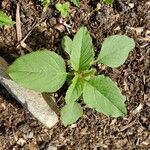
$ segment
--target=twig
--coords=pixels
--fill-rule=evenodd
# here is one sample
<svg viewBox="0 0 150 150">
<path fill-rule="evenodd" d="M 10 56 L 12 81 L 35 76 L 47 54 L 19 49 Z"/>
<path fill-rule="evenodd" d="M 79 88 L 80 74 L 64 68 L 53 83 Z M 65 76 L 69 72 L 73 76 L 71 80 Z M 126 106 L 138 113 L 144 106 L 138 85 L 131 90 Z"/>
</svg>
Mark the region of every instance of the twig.
<svg viewBox="0 0 150 150">
<path fill-rule="evenodd" d="M 20 4 L 18 1 L 16 11 L 16 26 L 17 40 L 18 42 L 21 41 L 22 37 L 21 27 L 20 14 Z"/>
<path fill-rule="evenodd" d="M 31 33 L 35 28 L 37 26 L 38 22 L 35 22 L 32 26 L 30 30 L 26 35 L 21 41 L 20 43 L 22 42 L 26 42 L 24 41 L 29 37 Z"/>
<path fill-rule="evenodd" d="M 37 26 L 38 24 L 42 22 L 45 18 L 46 14 L 47 13 L 43 10 L 41 17 L 38 22 L 34 22 L 34 23 L 31 28 L 30 30 L 22 40 L 21 40 L 19 45 L 17 46 L 22 46 L 22 47 L 27 49 L 27 50 L 31 52 L 32 50 L 25 42 L 25 40 L 29 37 L 32 32 Z"/>
</svg>

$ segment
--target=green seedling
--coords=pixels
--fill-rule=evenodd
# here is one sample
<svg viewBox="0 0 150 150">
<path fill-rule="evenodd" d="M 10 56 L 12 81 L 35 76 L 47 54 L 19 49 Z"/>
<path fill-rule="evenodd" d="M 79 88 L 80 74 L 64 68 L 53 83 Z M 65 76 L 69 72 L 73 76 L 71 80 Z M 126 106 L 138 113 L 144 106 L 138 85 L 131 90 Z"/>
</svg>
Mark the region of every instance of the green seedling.
<svg viewBox="0 0 150 150">
<path fill-rule="evenodd" d="M 79 7 L 80 5 L 80 0 L 71 0 L 71 1 L 75 6 Z M 113 0 L 102 0 L 105 4 L 109 4 L 108 5 L 113 3 L 115 1 Z"/>
<path fill-rule="evenodd" d="M 47 10 L 49 5 L 50 5 L 50 0 L 39 0 L 42 4 L 44 7 L 43 11 L 46 11 Z"/>
<path fill-rule="evenodd" d="M 75 6 L 79 7 L 80 5 L 80 0 L 71 0 L 71 1 Z"/>
<path fill-rule="evenodd" d="M 108 4 L 113 4 L 114 0 L 102 0 L 104 3 L 110 5 Z"/>
<path fill-rule="evenodd" d="M 6 26 L 15 24 L 14 20 L 13 22 L 11 18 L 7 16 L 4 12 L 0 11 L 0 27 L 4 25 L 8 25 Z"/>
<path fill-rule="evenodd" d="M 61 16 L 65 18 L 66 17 L 67 17 L 69 10 L 69 6 L 70 6 L 69 2 L 66 2 L 62 4 L 61 3 L 57 3 L 55 6 L 58 11 L 60 12 Z"/>
<path fill-rule="evenodd" d="M 88 31 L 86 27 L 81 27 L 74 37 L 73 40 L 67 36 L 64 37 L 62 41 L 62 46 L 67 55 L 70 59 L 68 63 L 70 69 L 67 73 L 66 70 L 65 63 L 62 57 L 51 51 L 46 50 L 33 52 L 29 54 L 22 56 L 15 61 L 12 65 L 10 65 L 7 71 L 10 77 L 19 84 L 29 89 L 41 92 L 55 92 L 62 87 L 65 81 L 71 80 L 70 85 L 67 91 L 65 96 L 65 100 L 66 104 L 61 110 L 61 120 L 65 126 L 73 123 L 77 121 L 83 114 L 83 109 L 78 102 L 79 98 L 81 101 L 83 96 L 83 100 L 87 107 L 92 108 L 105 115 L 114 117 L 118 117 L 126 115 L 127 111 L 125 105 L 125 97 L 121 93 L 116 83 L 111 80 L 110 78 L 103 75 L 96 75 L 96 69 L 92 68 L 92 64 L 101 63 L 113 68 L 118 67 L 124 63 L 129 53 L 135 46 L 134 40 L 124 35 L 114 35 L 106 38 L 102 44 L 101 50 L 96 60 L 94 60 L 94 54 L 92 40 Z"/>
</svg>

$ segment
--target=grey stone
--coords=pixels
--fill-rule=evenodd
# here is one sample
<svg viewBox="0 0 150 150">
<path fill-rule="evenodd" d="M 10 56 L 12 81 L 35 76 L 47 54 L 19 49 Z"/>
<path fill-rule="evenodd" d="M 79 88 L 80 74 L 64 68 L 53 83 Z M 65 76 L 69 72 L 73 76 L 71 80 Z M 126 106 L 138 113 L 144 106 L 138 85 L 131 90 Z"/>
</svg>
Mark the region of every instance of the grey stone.
<svg viewBox="0 0 150 150">
<path fill-rule="evenodd" d="M 3 78 L 0 74 L 0 82 L 7 90 L 17 101 L 21 103 L 23 107 L 24 107 L 36 118 L 47 127 L 50 128 L 54 126 L 58 121 L 58 117 L 54 111 L 52 110 L 44 99 L 41 93 L 36 92 L 31 90 L 26 89 L 20 86 L 13 81 L 9 79 L 5 78 Z"/>
</svg>

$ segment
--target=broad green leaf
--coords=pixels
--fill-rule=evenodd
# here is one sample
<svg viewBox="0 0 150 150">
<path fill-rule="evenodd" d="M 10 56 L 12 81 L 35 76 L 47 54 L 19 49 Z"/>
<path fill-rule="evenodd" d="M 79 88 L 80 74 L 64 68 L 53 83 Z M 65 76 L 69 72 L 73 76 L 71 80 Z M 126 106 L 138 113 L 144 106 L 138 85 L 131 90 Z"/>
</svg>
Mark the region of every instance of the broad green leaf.
<svg viewBox="0 0 150 150">
<path fill-rule="evenodd" d="M 68 103 L 70 104 L 66 104 L 61 110 L 61 119 L 65 127 L 66 126 L 74 123 L 83 115 L 83 111 L 81 106 L 79 105 L 81 104 L 75 103 Z"/>
<path fill-rule="evenodd" d="M 113 35 L 115 36 L 111 36 L 107 38 L 106 38 L 102 45 L 102 47 L 100 53 L 98 57 L 98 62 L 101 63 L 105 64 L 113 68 L 116 67 L 118 67 L 123 64 L 128 56 L 129 52 L 135 47 L 135 43 L 134 40 L 124 35 Z"/>
<path fill-rule="evenodd" d="M 71 64 L 74 69 L 74 70 L 79 71 L 84 71 L 88 69 L 89 69 L 90 66 L 93 60 L 93 57 L 92 40 L 88 31 L 86 27 L 81 27 L 79 31 L 78 31 L 74 37 L 72 46 L 71 57 Z"/>
<path fill-rule="evenodd" d="M 70 55 L 71 55 L 72 45 L 72 41 L 68 36 L 64 36 L 61 43 L 63 49 Z"/>
<path fill-rule="evenodd" d="M 77 75 L 73 78 L 72 83 L 68 89 L 66 94 L 65 99 L 67 104 L 73 102 L 75 102 L 81 95 L 83 91 L 84 83 L 83 79 L 82 79 Z"/>
<path fill-rule="evenodd" d="M 75 6 L 79 7 L 80 5 L 80 0 L 71 0 L 71 1 Z"/>
<path fill-rule="evenodd" d="M 103 0 L 104 3 L 109 4 L 111 4 L 115 1 L 113 0 Z"/>
<path fill-rule="evenodd" d="M 0 26 L 7 25 L 12 25 L 16 22 L 12 21 L 12 19 L 11 18 L 7 16 L 4 12 L 0 11 Z"/>
<path fill-rule="evenodd" d="M 44 50 L 46 51 L 37 51 L 20 57 L 10 66 L 9 67 L 7 71 L 10 77 L 19 84 L 27 88 L 38 91 L 43 92 L 54 92 L 58 90 L 64 83 L 66 78 L 65 65 L 64 61 L 63 60 L 60 56 L 53 52 Z"/>
<path fill-rule="evenodd" d="M 124 103 L 125 99 L 125 98 L 121 93 L 119 89 L 115 83 L 109 78 L 102 75 L 97 76 L 93 77 L 85 84 L 83 92 L 83 98 L 88 107 L 96 109 L 97 111 L 109 116 L 116 117 L 123 116 L 127 113 L 126 108 Z"/>
</svg>

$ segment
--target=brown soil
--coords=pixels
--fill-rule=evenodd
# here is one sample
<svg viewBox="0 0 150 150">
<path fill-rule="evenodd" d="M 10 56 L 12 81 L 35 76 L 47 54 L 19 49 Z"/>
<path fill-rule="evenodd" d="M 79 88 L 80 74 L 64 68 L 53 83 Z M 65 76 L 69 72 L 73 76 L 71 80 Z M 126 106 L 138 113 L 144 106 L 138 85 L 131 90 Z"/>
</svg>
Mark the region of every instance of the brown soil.
<svg viewBox="0 0 150 150">
<path fill-rule="evenodd" d="M 115 81 L 117 82 L 123 93 L 127 98 L 126 103 L 128 111 L 128 115 L 126 117 L 117 119 L 107 117 L 91 109 L 89 109 L 83 106 L 85 111 L 84 116 L 75 124 L 65 128 L 60 122 L 54 127 L 51 129 L 47 129 L 42 125 L 25 110 L 22 107 L 16 100 L 12 98 L 4 88 L 0 85 L 0 150 L 46 150 L 49 144 L 58 146 L 62 150 L 116 150 L 150 150 L 150 66 L 150 42 L 148 32 L 150 33 L 150 1 L 142 0 L 120 0 L 123 2 L 115 2 L 112 7 L 101 4 L 100 9 L 96 10 L 99 0 L 81 0 L 81 7 L 79 8 L 72 6 L 69 17 L 67 19 L 67 23 L 72 25 L 72 27 L 69 34 L 66 28 L 59 24 L 59 14 L 55 9 L 53 1 L 51 6 L 50 6 L 45 20 L 35 28 L 25 42 L 28 46 L 34 50 L 37 50 L 43 48 L 51 49 L 61 55 L 64 55 L 62 48 L 61 50 L 60 41 L 64 35 L 68 35 L 73 36 L 74 34 L 81 25 L 87 26 L 93 39 L 95 53 L 98 52 L 105 37 L 114 34 L 125 34 L 135 39 L 136 43 L 136 47 L 130 54 L 124 65 L 116 69 L 112 69 L 108 67 L 99 66 L 98 70 L 100 75 L 102 73 L 111 77 Z M 22 54 L 28 53 L 28 50 L 21 47 L 17 47 L 16 31 L 15 27 L 0 29 L 0 55 L 10 63 Z M 21 13 L 22 31 L 23 37 L 30 31 L 31 27 L 41 16 L 42 8 L 36 0 L 21 0 Z M 16 1 L 12 0 L 3 0 L 0 4 L 0 8 L 15 19 L 16 5 Z M 59 107 L 63 107 L 63 96 L 65 91 L 59 91 L 58 94 L 57 103 Z"/>
</svg>

